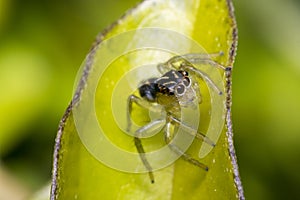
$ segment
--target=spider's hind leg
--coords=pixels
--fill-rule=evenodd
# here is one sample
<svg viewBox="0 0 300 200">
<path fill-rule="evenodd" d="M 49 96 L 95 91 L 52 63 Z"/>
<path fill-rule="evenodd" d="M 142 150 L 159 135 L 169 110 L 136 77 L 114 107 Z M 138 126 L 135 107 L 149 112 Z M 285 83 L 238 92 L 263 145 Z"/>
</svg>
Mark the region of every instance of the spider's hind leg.
<svg viewBox="0 0 300 200">
<path fill-rule="evenodd" d="M 139 154 L 140 158 L 143 163 L 143 164 L 147 170 L 148 171 L 151 182 L 152 183 L 156 182 L 154 180 L 153 170 L 150 164 L 147 159 L 144 148 L 143 147 L 142 142 L 140 138 L 144 136 L 144 133 L 147 133 L 148 130 L 150 130 L 158 125 L 166 124 L 164 119 L 157 119 L 155 120 L 154 120 L 142 127 L 135 131 L 134 142 L 137 150 Z"/>
<path fill-rule="evenodd" d="M 136 130 L 134 134 L 134 143 L 139 154 L 140 158 L 148 172 L 150 177 L 151 183 L 154 183 L 154 179 L 153 170 L 151 166 L 146 157 L 145 151 L 140 138 L 146 136 L 148 132 L 154 129 L 154 128 L 157 129 L 157 127 L 161 127 L 165 122 L 165 119 L 160 118 L 152 121 L 149 123 Z M 143 99 L 139 97 L 134 95 L 130 95 L 128 98 L 127 103 L 127 131 L 130 131 L 132 123 L 131 120 L 132 107 L 133 103 L 134 103 L 141 107 L 149 110 L 150 111 L 157 112 L 161 112 L 162 110 L 161 106 L 156 106 Z"/>
<path fill-rule="evenodd" d="M 131 129 L 132 124 L 131 119 L 132 107 L 133 103 L 134 103 L 141 107 L 149 110 L 150 111 L 157 112 L 161 112 L 161 108 L 162 107 L 156 106 L 145 100 L 139 97 L 134 95 L 130 95 L 127 100 L 127 126 L 126 130 L 129 132 Z"/>
<path fill-rule="evenodd" d="M 176 117 L 170 116 L 169 117 L 169 121 L 171 121 L 177 125 L 178 126 L 180 126 L 186 130 L 189 134 L 194 136 L 200 140 L 201 140 L 206 143 L 212 146 L 213 147 L 215 147 L 215 143 L 212 140 L 202 133 L 197 131 L 198 130 L 195 130 L 187 125 L 183 123 L 178 119 Z"/>
<path fill-rule="evenodd" d="M 152 168 L 146 157 L 145 152 L 143 146 L 141 142 L 141 139 L 137 137 L 134 137 L 134 142 L 140 157 L 144 165 L 148 171 L 149 176 L 151 183 L 154 183 L 155 181 Z"/>
<path fill-rule="evenodd" d="M 171 122 L 168 122 L 166 126 L 164 139 L 170 149 L 175 153 L 179 155 L 185 160 L 194 165 L 200 168 L 206 170 L 204 171 L 208 171 L 208 166 L 207 166 L 196 159 L 192 157 L 188 154 L 184 152 L 177 146 L 171 142 L 172 138 L 172 136 L 170 132 L 171 126 L 172 125 Z"/>
</svg>

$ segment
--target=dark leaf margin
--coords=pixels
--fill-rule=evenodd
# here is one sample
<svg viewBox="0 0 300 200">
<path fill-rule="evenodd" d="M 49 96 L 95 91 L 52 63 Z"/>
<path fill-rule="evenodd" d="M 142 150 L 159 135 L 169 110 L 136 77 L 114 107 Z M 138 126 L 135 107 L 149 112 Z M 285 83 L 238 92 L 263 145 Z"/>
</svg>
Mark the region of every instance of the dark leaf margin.
<svg viewBox="0 0 300 200">
<path fill-rule="evenodd" d="M 146 0 L 145 0 L 133 8 L 127 11 L 120 19 L 116 21 L 103 31 L 97 36 L 87 57 L 82 76 L 80 80 L 76 91 L 59 124 L 57 135 L 55 141 L 53 157 L 52 184 L 51 182 L 50 200 L 54 200 L 56 199 L 59 188 L 58 180 L 59 178 L 58 172 L 60 155 L 61 144 L 61 140 L 65 125 L 67 120 L 71 114 L 73 106 L 80 101 L 80 95 L 82 91 L 86 85 L 86 81 L 88 77 L 91 70 L 92 63 L 98 46 L 103 40 L 110 30 L 119 24 L 126 16 L 131 14 L 136 8 Z M 235 58 L 237 50 L 238 38 L 238 33 L 236 20 L 232 0 L 226 0 L 227 5 L 230 18 L 231 18 L 232 34 L 231 38 L 232 42 L 229 53 L 229 60 L 226 66 L 230 66 L 230 70 L 227 70 L 225 74 L 226 88 L 226 125 L 227 129 L 226 133 L 228 142 L 228 149 L 233 169 L 234 180 L 235 186 L 238 192 L 238 199 L 245 200 L 243 188 L 240 176 L 238 167 L 236 154 L 234 146 L 233 137 L 233 131 L 231 111 L 232 101 L 232 71 Z"/>
</svg>

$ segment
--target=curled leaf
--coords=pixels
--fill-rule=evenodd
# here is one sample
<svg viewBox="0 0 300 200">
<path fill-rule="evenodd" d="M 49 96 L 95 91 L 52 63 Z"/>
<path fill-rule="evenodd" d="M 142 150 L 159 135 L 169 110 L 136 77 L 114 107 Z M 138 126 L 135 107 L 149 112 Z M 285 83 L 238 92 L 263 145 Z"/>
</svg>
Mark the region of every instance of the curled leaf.
<svg viewBox="0 0 300 200">
<path fill-rule="evenodd" d="M 143 2 L 129 12 L 109 29 L 98 37 L 83 66 L 74 97 L 61 122 L 56 140 L 51 199 L 213 199 L 244 199 L 233 145 L 231 115 L 231 77 L 232 67 L 236 50 L 237 37 L 236 26 L 231 1 L 207 0 L 170 0 L 166 1 L 158 0 L 152 0 Z M 150 164 L 155 178 L 155 183 L 151 184 L 148 176 L 149 166 L 144 166 L 146 162 L 137 152 L 133 141 L 134 133 L 128 130 L 126 118 L 127 98 L 130 94 L 138 94 L 137 89 L 140 83 L 152 77 L 161 77 L 158 63 L 165 63 L 176 55 L 187 55 L 186 60 L 196 62 L 195 69 L 201 68 L 202 78 L 199 82 L 202 103 L 183 112 L 183 121 L 190 127 L 206 134 L 206 143 L 180 136 L 183 131 L 178 130 L 179 139 L 176 144 L 209 168 L 207 172 L 173 155 L 163 140 L 163 131 L 159 131 L 166 121 L 154 119 L 161 117 L 150 111 L 149 116 L 146 109 L 142 109 L 135 105 L 132 110 L 132 129 L 137 130 L 147 122 L 151 121 L 157 123 L 149 132 L 143 132 L 145 138 L 142 137 L 143 149 Z M 207 56 L 212 62 L 228 67 L 220 70 L 210 62 L 200 66 L 196 61 L 192 54 Z M 223 52 L 223 56 L 213 56 L 219 52 Z"/>
</svg>

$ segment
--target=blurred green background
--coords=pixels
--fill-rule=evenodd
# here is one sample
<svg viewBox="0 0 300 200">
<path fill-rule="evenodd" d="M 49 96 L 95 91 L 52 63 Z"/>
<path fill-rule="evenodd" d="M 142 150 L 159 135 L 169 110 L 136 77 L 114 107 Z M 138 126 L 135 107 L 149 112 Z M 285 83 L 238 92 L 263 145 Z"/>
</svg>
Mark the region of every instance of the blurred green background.
<svg viewBox="0 0 300 200">
<path fill-rule="evenodd" d="M 26 0 L 0 0 L 0 168 L 0 200 L 20 200 L 31 195 L 49 183 L 51 175 L 53 145 L 59 121 L 72 96 L 73 84 L 77 71 L 88 52 L 97 34 L 118 18 L 128 9 L 136 4 L 138 0 L 116 0 L 112 1 L 96 0 Z M 239 30 L 239 43 L 233 78 L 233 117 L 236 148 L 246 199 L 300 199 L 300 62 L 300 2 L 296 0 L 264 0 L 240 1 L 234 0 Z"/>
</svg>

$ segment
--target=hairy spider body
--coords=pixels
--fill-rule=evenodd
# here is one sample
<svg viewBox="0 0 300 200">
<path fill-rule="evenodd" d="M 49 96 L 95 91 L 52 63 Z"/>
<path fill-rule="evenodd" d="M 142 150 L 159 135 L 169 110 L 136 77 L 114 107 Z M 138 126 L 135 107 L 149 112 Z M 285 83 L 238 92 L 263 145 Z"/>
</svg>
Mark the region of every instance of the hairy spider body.
<svg viewBox="0 0 300 200">
<path fill-rule="evenodd" d="M 211 60 L 208 55 L 200 54 L 188 54 L 181 56 L 176 56 L 167 61 L 166 63 L 158 64 L 157 69 L 163 74 L 161 77 L 151 78 L 141 83 L 138 89 L 140 97 L 131 94 L 128 98 L 128 103 L 127 120 L 128 124 L 127 129 L 130 130 L 131 126 L 131 120 L 132 104 L 135 103 L 141 107 L 157 112 L 161 112 L 161 109 L 157 109 L 157 104 L 163 107 L 166 113 L 166 119 L 161 119 L 154 120 L 135 131 L 134 140 L 137 150 L 144 165 L 148 171 L 151 182 L 154 183 L 154 177 L 152 168 L 146 157 L 145 151 L 140 138 L 143 134 L 145 132 L 157 124 L 165 121 L 164 138 L 170 149 L 181 156 L 185 160 L 194 165 L 208 171 L 208 167 L 184 152 L 179 147 L 169 142 L 171 142 L 173 135 L 171 132 L 171 126 L 183 127 L 188 133 L 205 142 L 212 146 L 216 146 L 212 141 L 203 134 L 186 125 L 180 121 L 181 115 L 181 107 L 195 106 L 195 103 L 201 103 L 201 96 L 197 78 L 201 78 L 206 80 L 210 84 L 218 91 L 219 95 L 223 95 L 221 91 L 207 75 L 199 69 L 194 67 L 193 62 L 200 64 L 208 64 L 225 69 L 223 66 Z"/>
<path fill-rule="evenodd" d="M 145 82 L 138 88 L 140 96 L 144 99 L 149 102 L 154 102 L 164 107 L 165 111 L 169 114 L 176 115 L 180 110 L 180 105 L 191 103 L 195 98 L 196 92 L 192 87 L 191 89 L 192 81 L 189 76 L 187 71 L 178 70 L 178 71 L 174 70 L 170 70 L 160 77 L 158 78 L 154 78 L 150 79 Z M 189 96 L 188 93 L 192 93 Z M 200 99 L 200 96 L 196 97 Z"/>
</svg>

